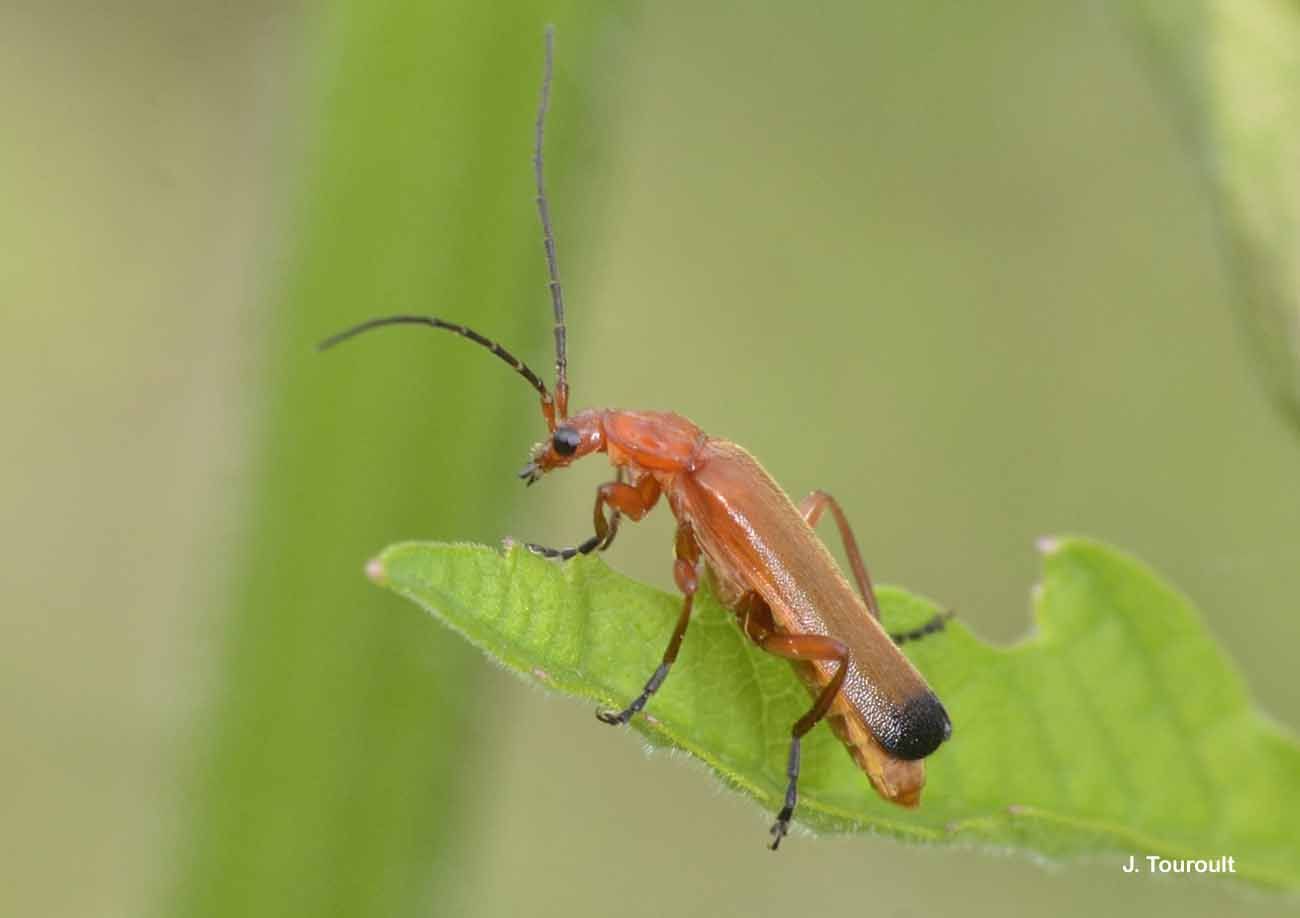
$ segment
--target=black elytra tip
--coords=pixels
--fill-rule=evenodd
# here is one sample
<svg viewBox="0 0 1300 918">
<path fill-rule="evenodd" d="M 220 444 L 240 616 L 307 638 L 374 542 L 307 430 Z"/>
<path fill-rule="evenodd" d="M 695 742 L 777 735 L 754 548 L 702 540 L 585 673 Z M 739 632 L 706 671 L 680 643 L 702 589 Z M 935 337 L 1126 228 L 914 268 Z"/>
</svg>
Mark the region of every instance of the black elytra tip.
<svg viewBox="0 0 1300 918">
<path fill-rule="evenodd" d="M 898 719 L 901 728 L 891 743 L 881 743 L 887 751 L 900 759 L 909 760 L 921 759 L 931 754 L 945 741 L 950 738 L 952 731 L 951 720 L 939 699 L 930 691 L 908 700 L 902 707 Z"/>
</svg>

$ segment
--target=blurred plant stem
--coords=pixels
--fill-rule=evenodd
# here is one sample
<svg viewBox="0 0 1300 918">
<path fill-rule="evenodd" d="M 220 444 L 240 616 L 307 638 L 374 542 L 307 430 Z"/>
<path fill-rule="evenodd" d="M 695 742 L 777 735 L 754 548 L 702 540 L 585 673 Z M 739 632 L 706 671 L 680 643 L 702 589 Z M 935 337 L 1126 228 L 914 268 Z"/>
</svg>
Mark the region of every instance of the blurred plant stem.
<svg viewBox="0 0 1300 918">
<path fill-rule="evenodd" d="M 505 508 L 516 493 L 512 473 L 540 428 L 535 396 L 519 379 L 466 343 L 412 329 L 383 332 L 323 356 L 314 342 L 361 319 L 390 312 L 430 312 L 468 323 L 546 367 L 550 322 L 528 156 L 540 75 L 543 24 L 560 12 L 550 5 L 393 1 L 334 4 L 319 15 L 312 73 L 316 128 L 295 213 L 287 263 L 265 333 L 261 378 L 254 382 L 259 416 L 237 575 L 220 631 L 225 644 L 194 758 L 200 762 L 168 912 L 180 915 L 395 915 L 429 913 L 452 856 L 474 838 L 465 816 L 482 790 L 473 781 L 479 741 L 495 728 L 475 703 L 482 664 L 417 611 L 375 589 L 362 575 L 365 560 L 393 540 L 412 536 L 499 540 Z M 564 190 L 561 134 L 580 119 L 584 48 L 594 30 L 562 20 L 550 161 L 553 196 Z M 560 219 L 574 209 L 568 197 L 552 204 Z"/>
<path fill-rule="evenodd" d="M 1300 5 L 1293 0 L 1202 0 L 1174 3 L 1147 0 L 1134 5 L 1127 15 L 1149 51 L 1156 72 L 1195 147 L 1211 189 L 1220 234 L 1235 287 L 1235 303 L 1267 383 L 1294 422 L 1300 423 Z"/>
</svg>

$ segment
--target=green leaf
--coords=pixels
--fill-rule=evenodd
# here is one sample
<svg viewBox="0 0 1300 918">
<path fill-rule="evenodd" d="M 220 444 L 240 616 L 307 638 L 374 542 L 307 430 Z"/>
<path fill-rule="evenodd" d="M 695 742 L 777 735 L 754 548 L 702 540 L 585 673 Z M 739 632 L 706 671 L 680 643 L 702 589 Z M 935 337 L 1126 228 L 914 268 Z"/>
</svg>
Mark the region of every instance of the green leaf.
<svg viewBox="0 0 1300 918">
<path fill-rule="evenodd" d="M 1292 418 L 1300 421 L 1300 5 L 1293 0 L 1147 0 L 1122 7 L 1148 52 L 1155 74 L 1165 89 L 1202 164 L 1215 208 L 1216 223 L 1235 285 L 1235 303 L 1267 381 Z"/>
<path fill-rule="evenodd" d="M 1138 562 L 1094 542 L 1072 539 L 1045 543 L 1044 582 L 1035 592 L 1036 634 L 1007 649 L 982 643 L 960 621 L 906 650 L 942 698 L 954 721 L 954 737 L 928 760 L 928 781 L 919 810 L 907 811 L 879 800 L 825 724 L 810 733 L 805 750 L 798 821 L 825 831 L 873 831 L 915 841 L 1014 848 L 1051 858 L 1108 852 L 1181 858 L 1235 857 L 1236 876 L 1275 888 L 1300 886 L 1300 846 L 1292 819 L 1300 810 L 1300 746 L 1250 706 L 1241 680 L 1215 646 L 1188 602 Z M 486 546 L 408 543 L 390 547 L 368 568 L 373 579 L 415 602 L 526 680 L 603 705 L 622 705 L 636 694 L 657 664 L 680 607 L 680 599 L 628 579 L 591 557 L 559 565 L 512 546 L 502 554 Z M 680 656 L 664 686 L 634 725 L 655 744 L 682 748 L 711 766 L 725 782 L 775 810 L 783 791 L 789 728 L 810 700 L 787 663 L 762 653 L 743 639 L 728 610 L 702 593 Z M 934 604 L 888 587 L 880 593 L 887 626 L 902 630 L 930 620 Z"/>
</svg>

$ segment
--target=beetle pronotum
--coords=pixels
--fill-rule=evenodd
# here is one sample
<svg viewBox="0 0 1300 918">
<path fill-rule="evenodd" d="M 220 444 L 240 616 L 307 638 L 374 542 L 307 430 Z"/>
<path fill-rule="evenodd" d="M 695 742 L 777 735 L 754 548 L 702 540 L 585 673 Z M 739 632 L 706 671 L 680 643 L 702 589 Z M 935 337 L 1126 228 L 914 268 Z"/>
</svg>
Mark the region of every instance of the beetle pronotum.
<svg viewBox="0 0 1300 918">
<path fill-rule="evenodd" d="M 615 479 L 598 487 L 593 512 L 595 534 L 577 547 L 560 550 L 529 544 L 531 551 L 562 560 L 610 547 L 621 516 L 638 522 L 665 496 L 677 521 L 673 577 L 683 596 L 681 610 L 661 662 L 637 697 L 620 711 L 598 710 L 597 717 L 606 724 L 623 725 L 640 712 L 666 679 L 690 622 L 694 597 L 705 569 L 712 573 L 719 598 L 734 611 L 744 634 L 764 651 L 790 660 L 814 697 L 812 707 L 792 725 L 784 801 L 771 830 L 774 851 L 787 832 L 797 801 L 801 738 L 824 718 L 883 798 L 905 806 L 917 806 L 924 781 L 923 760 L 951 735 L 951 722 L 941 702 L 895 644 L 941 629 L 944 615 L 911 632 L 891 636 L 884 631 L 874 590 L 847 518 L 833 496 L 815 490 L 797 507 L 750 455 L 732 442 L 707 436 L 690 421 L 674 413 L 591 409 L 570 416 L 564 303 L 551 218 L 545 193 L 542 152 L 552 73 L 553 29 L 546 29 L 544 74 L 535 128 L 534 171 L 554 319 L 555 381 L 553 394 L 534 371 L 494 341 L 465 326 L 430 316 L 400 315 L 371 319 L 323 341 L 322 350 L 378 326 L 417 324 L 453 332 L 493 352 L 538 392 L 549 437 L 535 446 L 520 476 L 529 486 L 548 473 L 594 453 L 605 453 L 616 470 Z M 835 521 L 859 592 L 855 593 L 813 528 L 827 509 Z"/>
</svg>

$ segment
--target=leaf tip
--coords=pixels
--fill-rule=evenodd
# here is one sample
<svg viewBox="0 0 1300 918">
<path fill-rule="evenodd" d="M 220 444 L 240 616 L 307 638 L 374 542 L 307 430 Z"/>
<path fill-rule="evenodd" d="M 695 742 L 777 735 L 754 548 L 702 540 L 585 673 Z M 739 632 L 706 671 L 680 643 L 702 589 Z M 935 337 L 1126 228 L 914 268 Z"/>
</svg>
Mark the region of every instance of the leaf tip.
<svg viewBox="0 0 1300 918">
<path fill-rule="evenodd" d="M 381 557 L 376 557 L 367 562 L 364 569 L 366 577 L 378 586 L 387 586 L 387 572 Z"/>
</svg>

